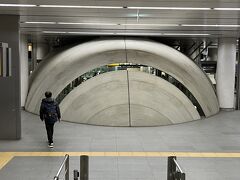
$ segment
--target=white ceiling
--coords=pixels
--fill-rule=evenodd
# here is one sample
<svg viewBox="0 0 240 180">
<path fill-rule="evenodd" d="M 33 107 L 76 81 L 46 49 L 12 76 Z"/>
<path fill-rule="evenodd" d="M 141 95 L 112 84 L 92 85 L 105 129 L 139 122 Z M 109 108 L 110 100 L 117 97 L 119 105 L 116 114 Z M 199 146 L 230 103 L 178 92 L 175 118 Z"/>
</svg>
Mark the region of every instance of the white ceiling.
<svg viewBox="0 0 240 180">
<path fill-rule="evenodd" d="M 17 7 L 0 7 L 0 14 L 15 14 L 20 15 L 20 22 L 21 32 L 29 34 L 40 34 L 44 31 L 48 31 L 48 33 L 59 32 L 66 34 L 69 34 L 64 32 L 79 32 L 83 34 L 119 34 L 161 36 L 182 36 L 178 33 L 188 36 L 217 37 L 234 37 L 238 38 L 240 35 L 239 31 L 240 27 L 224 27 L 220 25 L 240 25 L 240 10 L 235 11 L 213 10 L 155 10 L 151 9 L 147 10 L 141 9 L 130 9 L 126 8 L 118 9 L 104 9 L 100 8 L 96 9 L 87 8 L 62 8 L 26 7 L 21 8 Z M 64 0 L 23 0 L 19 1 L 9 0 L 0 0 L 0 4 L 24 4 L 47 5 L 66 5 L 89 6 L 107 6 L 142 7 L 197 7 L 201 8 L 205 7 L 216 8 L 222 7 L 227 8 L 240 8 L 240 0 L 206 0 L 202 1 L 194 0 Z M 65 22 L 86 23 L 84 24 L 42 24 L 38 23 L 34 24 L 28 24 L 23 22 Z M 219 27 L 200 26 L 194 27 L 193 25 L 219 25 Z M 191 25 L 189 26 L 179 26 L 179 24 L 184 25 Z M 195 35 L 197 34 L 206 34 L 204 35 Z M 107 25 L 106 23 L 111 23 Z"/>
</svg>

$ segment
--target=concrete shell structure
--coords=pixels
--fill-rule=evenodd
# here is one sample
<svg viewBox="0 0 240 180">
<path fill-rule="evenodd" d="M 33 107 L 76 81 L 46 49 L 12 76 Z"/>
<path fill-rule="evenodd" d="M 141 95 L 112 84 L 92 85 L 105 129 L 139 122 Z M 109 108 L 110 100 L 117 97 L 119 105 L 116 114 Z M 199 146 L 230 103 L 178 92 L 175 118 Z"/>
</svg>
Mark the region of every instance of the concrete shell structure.
<svg viewBox="0 0 240 180">
<path fill-rule="evenodd" d="M 201 69 L 188 58 L 184 55 L 172 48 L 162 44 L 146 40 L 128 39 L 112 39 L 110 40 L 102 40 L 94 41 L 78 45 L 63 51 L 45 60 L 40 66 L 33 76 L 25 108 L 29 111 L 34 113 L 38 113 L 41 100 L 46 90 L 49 90 L 53 92 L 55 97 L 74 79 L 85 72 L 103 65 L 121 62 L 130 62 L 136 64 L 145 64 L 161 70 L 169 74 L 182 83 L 193 95 L 201 106 L 206 117 L 216 114 L 219 110 L 217 98 L 211 83 Z M 169 105 L 169 111 L 173 111 L 172 110 Z M 192 120 L 196 119 L 195 115 Z M 145 80 L 147 82 L 150 78 Z M 70 97 L 72 93 L 68 95 Z M 73 108 L 69 106 L 68 108 Z"/>
<path fill-rule="evenodd" d="M 198 113 L 190 101 L 181 91 L 171 84 L 161 78 L 142 72 L 129 72 L 125 71 L 110 72 L 99 75 L 85 82 L 73 90 L 61 103 L 61 109 L 63 114 L 62 118 L 72 122 L 100 125 L 117 126 L 147 126 L 166 125 L 185 122 L 195 120 L 200 118 Z M 129 80 L 129 88 L 128 85 L 128 78 Z"/>
</svg>

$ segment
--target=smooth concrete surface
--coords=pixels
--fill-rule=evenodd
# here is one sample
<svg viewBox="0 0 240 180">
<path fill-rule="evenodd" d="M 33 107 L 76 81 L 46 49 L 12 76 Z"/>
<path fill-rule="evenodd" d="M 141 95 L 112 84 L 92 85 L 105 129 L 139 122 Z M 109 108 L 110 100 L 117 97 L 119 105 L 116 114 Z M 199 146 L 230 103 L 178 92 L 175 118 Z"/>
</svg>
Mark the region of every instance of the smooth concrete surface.
<svg viewBox="0 0 240 180">
<path fill-rule="evenodd" d="M 97 67 L 108 64 L 122 62 L 128 62 L 148 65 L 164 71 L 172 76 L 182 83 L 195 97 L 201 106 L 206 116 L 207 117 L 216 114 L 219 110 L 218 101 L 211 83 L 207 77 L 197 65 L 184 55 L 172 48 L 162 44 L 147 40 L 131 39 L 126 39 L 126 40 L 119 38 L 120 39 L 98 40 L 78 45 L 61 52 L 44 61 L 33 76 L 25 108 L 29 111 L 38 114 L 40 103 L 45 91 L 49 90 L 53 92 L 55 97 L 74 79 L 88 71 Z"/>
<path fill-rule="evenodd" d="M 189 99 L 176 87 L 165 80 L 155 76 L 142 72 L 131 72 L 125 71 L 115 71 L 102 74 L 94 77 L 75 88 L 69 95 L 64 98 L 60 105 L 62 112 L 62 119 L 67 121 L 90 124 L 112 126 L 155 126 L 179 123 L 200 119 L 200 117 L 197 111 Z"/>
<path fill-rule="evenodd" d="M 8 44 L 8 47 L 11 48 L 11 57 L 12 55 L 11 64 L 11 69 L 12 75 L 8 77 L 0 77 L 0 139 L 17 139 L 21 138 L 21 114 L 20 116 L 21 98 L 20 89 L 21 87 L 20 82 L 21 78 L 20 71 L 19 48 L 19 16 L 13 15 L 0 15 L 0 41 Z"/>
<path fill-rule="evenodd" d="M 223 38 L 218 40 L 218 58 L 217 62 L 216 81 L 217 81 L 216 85 L 217 89 L 217 93 L 219 101 L 220 108 L 230 109 L 235 107 L 234 106 L 235 101 L 234 99 L 235 83 L 235 79 L 236 59 L 236 53 L 237 49 L 236 45 L 237 43 L 235 38 Z"/>
<path fill-rule="evenodd" d="M 134 126 L 153 126 L 174 124 L 179 123 L 200 119 L 199 113 L 197 111 L 190 100 L 177 88 L 173 85 L 167 81 L 155 76 L 142 72 L 134 72 L 128 71 L 129 81 L 129 91 L 130 103 L 131 125 Z"/>
<path fill-rule="evenodd" d="M 28 92 L 29 82 L 29 68 L 28 51 L 28 44 L 27 35 L 20 34 L 20 62 L 21 70 L 20 68 L 21 78 L 21 107 L 24 107 L 26 100 Z"/>
<path fill-rule="evenodd" d="M 59 107 L 62 109 L 62 119 L 68 121 L 81 123 L 101 125 L 118 126 L 129 126 L 129 111 L 128 92 L 128 88 L 127 75 L 126 71 L 119 71 L 115 72 L 111 72 L 105 73 L 90 79 L 91 80 L 86 81 L 72 91 L 71 91 L 69 95 L 64 98 Z"/>
<path fill-rule="evenodd" d="M 0 180 L 16 179 L 20 180 L 45 179 L 52 179 L 64 157 L 57 157 L 46 155 L 56 152 L 64 155 L 64 152 L 71 152 L 70 163 L 70 176 L 74 169 L 79 169 L 79 157 L 73 152 L 104 152 L 96 156 L 90 156 L 90 180 L 97 180 L 101 179 L 108 180 L 151 180 L 166 179 L 166 167 L 167 161 L 166 157 L 132 156 L 112 156 L 104 157 L 105 152 L 137 152 L 164 152 L 161 154 L 170 154 L 165 152 L 184 152 L 181 154 L 191 154 L 191 152 L 204 153 L 203 156 L 191 156 L 178 157 L 179 163 L 187 175 L 187 179 L 196 180 L 239 180 L 239 174 L 240 158 L 235 158 L 231 156 L 224 156 L 228 153 L 239 152 L 240 146 L 240 120 L 239 122 L 240 111 L 228 112 L 221 112 L 215 116 L 202 120 L 169 126 L 153 127 L 134 127 L 130 128 L 124 127 L 109 127 L 85 125 L 65 122 L 57 123 L 55 126 L 54 150 L 47 147 L 45 127 L 38 116 L 22 111 L 23 136 L 21 140 L 15 141 L 0 141 L 0 152 L 23 152 L 21 157 L 15 157 L 5 166 L 0 171 Z M 215 152 L 216 156 L 209 156 Z M 28 152 L 31 156 L 27 157 Z"/>
</svg>

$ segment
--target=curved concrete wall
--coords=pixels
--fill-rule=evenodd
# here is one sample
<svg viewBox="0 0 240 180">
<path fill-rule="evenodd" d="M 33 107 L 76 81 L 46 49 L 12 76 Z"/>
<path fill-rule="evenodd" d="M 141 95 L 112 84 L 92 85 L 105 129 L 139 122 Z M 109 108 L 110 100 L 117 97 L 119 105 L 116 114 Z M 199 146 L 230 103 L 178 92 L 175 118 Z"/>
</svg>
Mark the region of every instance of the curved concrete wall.
<svg viewBox="0 0 240 180">
<path fill-rule="evenodd" d="M 199 113 L 195 108 L 190 100 L 177 88 L 173 85 L 167 81 L 155 76 L 142 72 L 128 72 L 129 76 L 129 88 L 130 104 L 131 122 L 133 126 L 145 126 L 164 125 L 180 123 L 195 120 L 200 119 Z"/>
<path fill-rule="evenodd" d="M 142 72 L 115 71 L 102 74 L 91 79 L 85 82 L 73 90 L 69 95 L 65 97 L 60 105 L 63 115 L 62 119 L 73 122 L 99 125 L 122 126 L 152 126 L 173 124 L 195 120 L 201 118 L 191 102 L 181 91 L 171 84 L 161 78 Z M 128 80 L 129 82 L 129 92 L 128 89 Z"/>
<path fill-rule="evenodd" d="M 62 119 L 68 121 L 82 123 L 101 125 L 118 126 L 128 126 L 129 122 L 128 94 L 127 74 L 119 71 L 120 72 L 111 73 L 111 72 L 99 75 L 86 81 L 72 91 L 71 91 L 69 95 L 64 98 L 60 105 L 60 108 L 62 112 Z"/>
<path fill-rule="evenodd" d="M 162 44 L 150 41 L 131 39 L 123 40 L 125 39 L 115 39 L 111 40 L 102 40 L 85 43 L 68 49 L 46 60 L 40 65 L 38 70 L 34 76 L 29 92 L 25 107 L 29 112 L 38 113 L 41 100 L 46 90 L 52 91 L 54 96 L 58 95 L 67 84 L 80 75 L 90 70 L 103 65 L 119 62 L 129 62 L 148 65 L 164 71 L 172 76 L 183 84 L 195 97 L 201 106 L 206 116 L 209 116 L 217 113 L 219 109 L 217 98 L 210 82 L 204 73 L 189 58 L 172 48 Z M 126 51 L 127 53 L 127 60 L 126 57 Z"/>
</svg>

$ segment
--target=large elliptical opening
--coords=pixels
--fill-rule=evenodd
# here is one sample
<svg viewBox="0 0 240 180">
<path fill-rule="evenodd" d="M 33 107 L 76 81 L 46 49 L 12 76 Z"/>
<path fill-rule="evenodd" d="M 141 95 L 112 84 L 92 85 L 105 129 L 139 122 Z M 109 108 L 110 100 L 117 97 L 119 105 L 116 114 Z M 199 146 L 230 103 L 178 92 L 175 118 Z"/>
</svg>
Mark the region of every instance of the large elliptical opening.
<svg viewBox="0 0 240 180">
<path fill-rule="evenodd" d="M 146 65 L 129 63 L 112 63 L 114 64 L 105 65 L 91 70 L 81 75 L 75 79 L 64 88 L 56 97 L 56 101 L 60 104 L 62 101 L 72 90 L 80 85 L 86 81 L 100 74 L 106 73 L 109 72 L 122 70 L 139 71 L 144 72 L 163 79 L 170 83 L 176 87 L 183 92 L 192 103 L 197 110 L 200 116 L 204 119 L 205 115 L 200 105 L 196 99 L 192 94 L 183 84 L 173 77 L 167 73 L 158 69 Z"/>
</svg>

